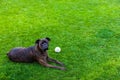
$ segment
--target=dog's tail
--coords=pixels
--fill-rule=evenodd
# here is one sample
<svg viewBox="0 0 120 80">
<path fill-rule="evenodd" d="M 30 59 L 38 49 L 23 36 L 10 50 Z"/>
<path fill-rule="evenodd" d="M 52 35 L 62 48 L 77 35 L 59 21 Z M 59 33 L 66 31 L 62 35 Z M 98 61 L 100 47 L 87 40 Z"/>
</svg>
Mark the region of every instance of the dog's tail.
<svg viewBox="0 0 120 80">
<path fill-rule="evenodd" d="M 12 60 L 11 57 L 10 52 L 9 52 L 6 54 L 9 59 Z"/>
<path fill-rule="evenodd" d="M 5 55 L 9 56 L 9 52 Z"/>
</svg>

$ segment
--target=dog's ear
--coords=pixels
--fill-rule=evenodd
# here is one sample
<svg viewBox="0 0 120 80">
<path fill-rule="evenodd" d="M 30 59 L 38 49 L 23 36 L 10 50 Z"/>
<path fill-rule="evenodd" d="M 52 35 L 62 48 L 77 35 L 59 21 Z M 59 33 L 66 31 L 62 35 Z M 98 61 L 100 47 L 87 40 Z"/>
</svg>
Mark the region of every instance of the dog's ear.
<svg viewBox="0 0 120 80">
<path fill-rule="evenodd" d="M 51 41 L 51 39 L 47 37 L 44 39 L 48 39 L 46 40 Z"/>
<path fill-rule="evenodd" d="M 34 42 L 37 44 L 39 43 L 40 39 L 38 39 Z"/>
</svg>

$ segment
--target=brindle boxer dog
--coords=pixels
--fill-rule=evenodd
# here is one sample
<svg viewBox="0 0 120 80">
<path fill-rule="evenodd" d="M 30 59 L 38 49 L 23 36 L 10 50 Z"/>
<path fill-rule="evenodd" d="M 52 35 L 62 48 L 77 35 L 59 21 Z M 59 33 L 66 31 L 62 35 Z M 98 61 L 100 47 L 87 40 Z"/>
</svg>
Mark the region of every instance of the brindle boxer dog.
<svg viewBox="0 0 120 80">
<path fill-rule="evenodd" d="M 45 39 L 40 39 L 36 40 L 35 45 L 35 46 L 30 47 L 26 48 L 18 47 L 19 48 L 14 48 L 7 54 L 10 60 L 16 62 L 32 62 L 36 61 L 40 64 L 46 67 L 60 69 L 61 70 L 65 70 L 65 68 L 64 67 L 56 66 L 54 66 L 47 63 L 49 62 L 53 62 L 62 66 L 64 66 L 63 63 L 60 62 L 56 60 L 49 57 L 47 52 L 49 44 L 50 38 L 43 38 Z"/>
</svg>

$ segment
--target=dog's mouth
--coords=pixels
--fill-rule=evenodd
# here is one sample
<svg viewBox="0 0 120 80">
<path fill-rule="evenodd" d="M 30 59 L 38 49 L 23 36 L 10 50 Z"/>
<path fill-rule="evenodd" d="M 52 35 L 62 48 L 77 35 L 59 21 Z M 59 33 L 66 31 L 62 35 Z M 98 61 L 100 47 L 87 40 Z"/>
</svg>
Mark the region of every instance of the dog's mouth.
<svg viewBox="0 0 120 80">
<path fill-rule="evenodd" d="M 48 48 L 42 50 L 44 50 L 44 51 L 48 50 Z"/>
</svg>

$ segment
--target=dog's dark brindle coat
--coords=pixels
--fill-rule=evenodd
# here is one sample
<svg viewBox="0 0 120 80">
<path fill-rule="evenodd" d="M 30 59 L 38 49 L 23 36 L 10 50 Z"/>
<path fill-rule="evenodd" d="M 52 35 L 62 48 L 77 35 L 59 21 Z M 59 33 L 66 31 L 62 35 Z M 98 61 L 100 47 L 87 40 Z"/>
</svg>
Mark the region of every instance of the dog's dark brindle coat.
<svg viewBox="0 0 120 80">
<path fill-rule="evenodd" d="M 54 68 L 62 70 L 66 70 L 65 69 L 64 67 L 54 66 L 47 63 L 49 62 L 53 62 L 62 66 L 64 66 L 63 63 L 60 62 L 49 57 L 47 53 L 48 48 L 49 44 L 48 44 L 50 40 L 50 38 L 43 38 L 45 39 L 40 39 L 36 40 L 35 44 L 36 42 L 35 46 L 30 47 L 26 48 L 19 47 L 21 48 L 17 47 L 19 48 L 14 48 L 7 54 L 10 60 L 16 62 L 33 62 L 35 61 L 40 62 L 38 63 L 46 67 Z"/>
</svg>

